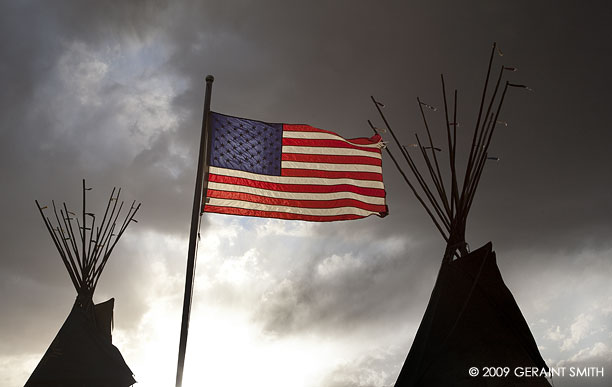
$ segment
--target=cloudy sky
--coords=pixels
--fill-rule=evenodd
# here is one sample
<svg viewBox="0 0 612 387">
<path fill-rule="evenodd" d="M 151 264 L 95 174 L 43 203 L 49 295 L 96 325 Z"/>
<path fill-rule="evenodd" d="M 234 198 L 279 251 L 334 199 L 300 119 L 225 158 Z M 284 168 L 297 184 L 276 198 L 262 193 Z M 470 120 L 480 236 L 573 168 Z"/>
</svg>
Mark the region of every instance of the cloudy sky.
<svg viewBox="0 0 612 387">
<path fill-rule="evenodd" d="M 534 92 L 512 89 L 500 119 L 509 124 L 497 131 L 490 152 L 502 160 L 487 165 L 468 224 L 467 239 L 473 249 L 493 240 L 502 274 L 515 297 L 549 366 L 606 366 L 606 378 L 555 379 L 555 386 L 606 386 L 612 381 L 612 196 L 609 99 L 612 62 L 610 7 L 606 2 L 512 1 L 394 1 L 109 1 L 105 2 L 8 0 L 0 4 L 0 164 L 4 221 L 0 225 L 0 387 L 23 385 L 69 313 L 76 293 L 33 204 L 36 199 L 47 205 L 53 198 L 78 208 L 82 177 L 92 186 L 92 210 L 100 213 L 113 186 L 122 186 L 124 199 L 142 201 L 138 222 L 128 229 L 102 276 L 94 301 L 116 297 L 114 338 L 141 387 L 169 386 L 174 384 L 189 226 L 206 74 L 214 74 L 212 110 L 270 122 L 306 123 L 351 137 L 371 136 L 366 119 L 381 123 L 368 97 L 372 94 L 385 103 L 387 116 L 404 142 L 413 143 L 413 133 L 424 130 L 415 97 L 441 107 L 440 74 L 444 72 L 449 89 L 459 88 L 459 121 L 467 132 L 473 125 L 492 41 L 497 41 L 504 55 L 495 61 L 520 69 L 510 79 L 530 86 Z M 393 385 L 409 349 L 433 287 L 445 245 L 387 157 L 383 160 L 390 216 L 326 225 L 206 214 L 203 218 L 184 386 L 255 386 L 380 387 Z M 429 112 L 431 123 L 441 130 L 441 110 Z"/>
</svg>

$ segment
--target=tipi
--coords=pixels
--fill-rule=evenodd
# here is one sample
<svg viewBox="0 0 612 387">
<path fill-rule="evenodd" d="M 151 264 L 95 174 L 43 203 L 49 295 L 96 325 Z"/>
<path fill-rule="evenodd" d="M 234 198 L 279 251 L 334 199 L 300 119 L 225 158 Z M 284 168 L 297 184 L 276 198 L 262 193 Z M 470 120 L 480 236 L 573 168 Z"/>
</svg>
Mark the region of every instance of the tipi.
<svg viewBox="0 0 612 387">
<path fill-rule="evenodd" d="M 427 211 L 447 244 L 434 289 L 414 341 L 394 387 L 440 386 L 551 386 L 544 376 L 524 377 L 520 371 L 526 368 L 548 371 L 527 323 L 511 293 L 504 283 L 490 242 L 470 253 L 465 238 L 466 222 L 484 167 L 488 160 L 500 160 L 489 156 L 488 149 L 496 126 L 507 125 L 498 119 L 507 90 L 511 87 L 529 89 L 525 86 L 506 82 L 500 94 L 499 90 L 504 73 L 516 69 L 502 65 L 493 92 L 489 90 L 489 80 L 495 51 L 501 53 L 494 43 L 489 62 L 482 98 L 471 143 L 462 185 L 458 184 L 459 178 L 456 164 L 457 142 L 457 93 L 455 89 L 452 118 L 449 118 L 449 109 L 443 75 L 442 80 L 445 120 L 445 151 L 434 143 L 424 109 L 438 110 L 417 98 L 427 134 L 427 141 L 423 142 L 416 135 L 416 144 L 411 145 L 421 154 L 430 180 L 426 180 L 409 151 L 409 147 L 400 144 L 382 111 L 383 104 L 372 98 L 375 106 L 412 172 L 418 185 L 408 178 L 389 149 L 388 154 L 419 201 Z M 446 169 L 451 181 L 445 185 L 441 164 L 444 152 L 449 160 Z M 370 121 L 371 128 L 378 131 Z"/>
<path fill-rule="evenodd" d="M 77 293 L 77 298 L 68 317 L 36 368 L 26 383 L 25 387 L 51 386 L 80 387 L 117 387 L 130 386 L 136 383 L 130 370 L 119 351 L 112 343 L 111 331 L 113 322 L 114 298 L 99 304 L 93 304 L 93 295 L 101 274 L 116 244 L 134 217 L 140 206 L 133 202 L 120 226 L 117 222 L 124 203 L 118 204 L 120 191 L 113 188 L 102 220 L 97 223 L 95 214 L 86 212 L 86 192 L 92 188 L 86 188 L 83 179 L 83 212 L 80 220 L 73 212 L 69 211 L 65 203 L 58 209 L 54 202 L 49 216 L 45 215 L 46 206 L 42 207 L 36 202 L 39 211 L 72 281 Z"/>
</svg>

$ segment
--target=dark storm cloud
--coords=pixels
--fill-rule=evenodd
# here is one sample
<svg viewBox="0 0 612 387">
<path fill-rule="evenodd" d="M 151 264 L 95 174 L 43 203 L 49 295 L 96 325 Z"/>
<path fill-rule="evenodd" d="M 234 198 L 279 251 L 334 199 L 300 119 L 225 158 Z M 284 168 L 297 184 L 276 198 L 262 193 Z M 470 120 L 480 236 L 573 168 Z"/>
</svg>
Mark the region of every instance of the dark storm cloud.
<svg viewBox="0 0 612 387">
<path fill-rule="evenodd" d="M 177 38 L 171 66 L 193 80 L 194 87 L 201 87 L 202 72 L 208 70 L 217 76 L 212 108 L 231 113 L 271 120 L 286 119 L 338 128 L 349 134 L 370 135 L 365 123 L 368 117 L 380 122 L 368 100 L 368 94 L 374 93 L 388 104 L 387 111 L 405 142 L 412 142 L 410 133 L 422 129 L 414 99 L 417 94 L 441 107 L 438 72 L 446 72 L 448 86 L 460 88 L 460 117 L 468 129 L 475 122 L 478 100 L 491 41 L 498 39 L 506 56 L 496 58 L 496 63 L 517 66 L 520 72 L 511 75 L 511 80 L 532 86 L 534 93 L 511 90 L 502 116 L 511 126 L 499 130 L 491 151 L 502 156 L 501 166 L 487 168 L 471 220 L 472 232 L 479 239 L 507 239 L 510 246 L 522 242 L 546 247 L 563 240 L 578 245 L 587 238 L 603 244 L 610 229 L 611 201 L 607 182 L 606 141 L 611 138 L 605 124 L 606 101 L 600 97 L 609 84 L 609 77 L 601 78 L 609 53 L 609 42 L 598 39 L 605 25 L 604 15 L 591 15 L 590 9 L 573 6 L 549 8 L 542 5 L 519 4 L 466 6 L 403 7 L 393 3 L 386 8 L 361 5 L 346 8 L 336 2 L 315 7 L 303 5 L 288 9 L 279 5 L 258 13 L 258 5 L 247 2 L 229 8 L 204 6 L 205 21 L 201 19 L 198 12 L 189 13 L 169 34 Z M 439 25 L 456 35 L 451 41 L 436 34 Z M 399 216 L 389 219 L 380 227 L 394 227 L 406 219 Z M 495 213 L 497 230 L 491 228 L 490 213 Z M 404 23 L 400 19 L 415 14 L 421 16 Z M 389 200 L 393 202 L 397 191 L 390 191 Z M 334 99 L 320 98 L 322 90 Z M 199 28 L 209 33 L 193 34 Z M 387 171 L 393 167 L 387 159 Z"/>
<path fill-rule="evenodd" d="M 0 226 L 2 236 L 2 308 L 13 312 L 7 314 L 0 324 L 3 335 L 3 352 L 18 347 L 27 352 L 33 351 L 32 343 L 36 343 L 36 350 L 41 351 L 41 335 L 47 344 L 58 328 L 52 324 L 43 324 L 45 320 L 60 322 L 66 317 L 74 291 L 68 285 L 67 276 L 35 209 L 34 198 L 46 203 L 53 199 L 76 205 L 80 177 L 96 175 L 95 187 L 108 192 L 117 181 L 116 171 L 92 171 L 90 167 L 83 168 L 83 153 L 91 153 L 91 149 L 83 149 L 88 135 L 77 130 L 66 135 L 60 132 L 76 128 L 95 128 L 100 121 L 113 116 L 117 107 L 110 103 L 91 111 L 79 111 L 79 123 L 61 115 L 71 100 L 58 100 L 56 96 L 71 97 L 54 88 L 54 82 L 58 77 L 58 64 L 69 45 L 82 42 L 87 47 L 104 45 L 115 36 L 131 36 L 135 39 L 143 38 L 151 30 L 147 26 L 155 26 L 151 19 L 152 5 L 143 8 L 139 4 L 123 2 L 100 4 L 57 2 L 51 3 L 27 2 L 3 3 L 0 18 L 2 61 L 0 68 L 2 113 L 0 120 L 3 210 L 8 220 Z M 122 89 L 101 89 L 100 98 L 109 102 L 121 95 Z M 22 331 L 21 340 L 9 332 Z M 58 308 L 59 304 L 65 304 L 66 308 Z"/>
<path fill-rule="evenodd" d="M 14 230 L 30 228 L 31 223 L 30 213 L 23 205 L 25 201 L 17 200 L 25 194 L 39 197 L 54 184 L 62 186 L 66 183 L 72 183 L 75 175 L 81 174 L 78 165 L 79 145 L 70 138 L 54 137 L 58 120 L 53 111 L 44 111 L 46 105 L 55 102 L 52 93 L 47 95 L 48 100 L 36 100 L 36 94 L 49 80 L 56 77 L 55 67 L 66 45 L 76 41 L 100 41 L 109 37 L 100 32 L 105 27 L 120 35 L 123 26 L 131 32 L 136 18 L 130 18 L 130 24 L 125 26 L 112 15 L 124 15 L 123 2 L 116 2 L 116 7 L 107 3 L 107 8 L 99 9 L 91 6 L 74 8 L 67 2 L 56 2 L 53 6 L 31 2 L 19 2 L 14 4 L 5 3 L 1 17 L 3 62 L 0 66 L 3 86 L 0 92 L 2 103 L 1 132 L 3 148 L 0 157 L 2 157 L 5 203 L 13 203 L 11 218 L 20 223 L 9 225 L 4 224 L 3 235 L 17 236 Z M 14 241 L 16 246 L 20 244 L 21 238 L 8 237 L 7 242 Z M 113 109 L 108 108 L 97 113 L 101 115 L 112 114 Z M 52 142 L 51 149 L 43 150 L 40 145 Z M 81 125 L 85 126 L 93 124 L 85 120 Z M 92 116 L 90 120 L 95 121 L 100 117 Z M 102 97 L 113 98 L 112 93 Z M 26 216 L 28 221 L 20 221 Z"/>
</svg>

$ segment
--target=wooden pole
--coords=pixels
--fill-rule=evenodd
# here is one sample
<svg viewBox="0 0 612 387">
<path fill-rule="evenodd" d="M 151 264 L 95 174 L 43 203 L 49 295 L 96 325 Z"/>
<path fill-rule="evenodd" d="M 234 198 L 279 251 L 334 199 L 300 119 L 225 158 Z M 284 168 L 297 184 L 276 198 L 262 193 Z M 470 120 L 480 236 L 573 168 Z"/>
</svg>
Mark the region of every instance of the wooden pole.
<svg viewBox="0 0 612 387">
<path fill-rule="evenodd" d="M 430 216 L 436 227 L 437 227 L 445 241 L 448 241 L 448 238 L 427 205 L 425 203 L 415 188 L 411 183 L 395 158 L 388 147 L 385 148 L 389 156 L 390 156 L 396 167 L 408 185 L 411 189 L 413 193 Z M 379 134 L 373 124 L 368 120 L 369 125 L 375 134 Z M 414 170 L 416 169 L 412 169 L 415 174 L 419 172 Z M 404 149 L 403 152 L 407 153 Z"/>
<path fill-rule="evenodd" d="M 208 159 L 209 155 L 207 151 L 208 135 L 208 117 L 210 109 L 210 105 L 212 86 L 214 78 L 211 74 L 206 77 L 206 87 L 199 154 L 192 213 L 187 265 L 186 273 L 184 297 L 179 349 L 176 379 L 176 387 L 182 387 L 182 382 L 190 314 L 194 275 L 195 269 L 195 256 L 198 228 L 198 220 L 201 213 L 203 192 L 202 191 L 204 174 L 208 167 Z"/>
</svg>

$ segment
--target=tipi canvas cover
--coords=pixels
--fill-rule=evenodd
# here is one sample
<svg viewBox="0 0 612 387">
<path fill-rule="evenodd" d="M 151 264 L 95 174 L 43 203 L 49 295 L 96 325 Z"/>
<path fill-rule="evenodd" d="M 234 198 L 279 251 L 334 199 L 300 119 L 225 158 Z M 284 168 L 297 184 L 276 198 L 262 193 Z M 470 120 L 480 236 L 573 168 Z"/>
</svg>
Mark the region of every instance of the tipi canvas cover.
<svg viewBox="0 0 612 387">
<path fill-rule="evenodd" d="M 459 259 L 442 264 L 427 308 L 409 353 L 395 385 L 396 387 L 431 386 L 550 386 L 545 377 L 514 377 L 515 368 L 536 367 L 540 370 L 548 369 L 540 354 L 529 328 L 514 298 L 502 279 L 491 242 Z M 483 367 L 508 367 L 508 375 L 504 377 L 483 377 Z M 470 367 L 476 367 L 480 374 L 474 377 L 469 374 Z"/>
<path fill-rule="evenodd" d="M 130 386 L 135 383 L 132 372 L 125 362 L 118 349 L 112 344 L 111 333 L 114 299 L 105 302 L 94 306 L 95 310 L 86 311 L 77 300 L 74 305 L 71 312 L 48 349 L 24 387 L 60 386 L 73 387 L 115 387 Z"/>
</svg>

